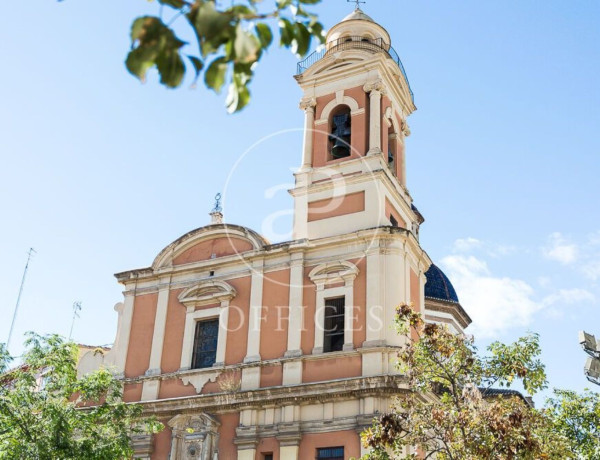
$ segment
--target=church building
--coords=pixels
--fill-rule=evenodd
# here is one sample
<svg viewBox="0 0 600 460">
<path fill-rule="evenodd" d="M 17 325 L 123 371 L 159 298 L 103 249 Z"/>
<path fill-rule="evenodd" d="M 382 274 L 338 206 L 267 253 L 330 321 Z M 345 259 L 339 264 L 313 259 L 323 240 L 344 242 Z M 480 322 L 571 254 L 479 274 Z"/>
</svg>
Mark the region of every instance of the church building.
<svg viewBox="0 0 600 460">
<path fill-rule="evenodd" d="M 416 108 L 406 74 L 386 30 L 358 8 L 328 31 L 325 46 L 301 62 L 295 77 L 304 95 L 299 103 L 305 117 L 304 140 L 293 190 L 294 216 L 292 241 L 273 244 L 250 228 L 224 222 L 219 207 L 213 211 L 210 224 L 187 233 L 162 250 L 149 267 L 131 270 L 115 275 L 124 288 L 124 300 L 115 307 L 119 316 L 115 346 L 105 356 L 89 354 L 82 359 L 81 367 L 113 366 L 124 381 L 124 400 L 143 404 L 145 412 L 156 416 L 166 427 L 160 434 L 134 438 L 135 458 L 153 459 L 252 460 L 347 459 L 363 455 L 359 433 L 388 409 L 394 397 L 410 390 L 395 364 L 398 347 L 405 342 L 393 327 L 396 306 L 408 302 L 428 321 L 447 324 L 450 329 L 459 333 L 472 321 L 459 303 L 451 283 L 419 244 L 419 228 L 424 220 L 407 189 L 405 139 L 410 133 L 406 119 Z"/>
</svg>

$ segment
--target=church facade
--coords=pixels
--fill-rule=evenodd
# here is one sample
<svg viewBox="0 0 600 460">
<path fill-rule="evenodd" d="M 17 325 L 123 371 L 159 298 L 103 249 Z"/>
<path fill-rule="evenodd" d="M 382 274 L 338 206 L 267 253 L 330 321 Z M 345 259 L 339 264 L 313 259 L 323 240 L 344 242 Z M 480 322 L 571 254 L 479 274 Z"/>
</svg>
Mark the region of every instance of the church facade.
<svg viewBox="0 0 600 460">
<path fill-rule="evenodd" d="M 84 356 L 81 366 L 90 369 L 103 364 L 113 366 L 124 380 L 124 400 L 143 403 L 146 412 L 153 414 L 167 427 L 159 434 L 134 438 L 135 458 L 159 459 L 248 460 L 346 459 L 363 455 L 359 433 L 389 408 L 394 397 L 410 390 L 395 365 L 397 348 L 406 340 L 392 328 L 397 304 L 409 303 L 429 321 L 444 323 L 459 333 L 471 322 L 447 278 L 419 245 L 419 226 L 424 222 L 406 187 L 405 138 L 410 134 L 406 118 L 416 109 L 406 75 L 386 30 L 358 9 L 328 31 L 325 48 L 300 63 L 296 78 L 304 94 L 300 106 L 306 116 L 301 168 L 295 173 L 293 239 L 283 243 L 271 244 L 253 230 L 224 222 L 217 208 L 211 224 L 185 234 L 160 252 L 150 267 L 116 274 L 124 289 L 124 300 L 115 307 L 119 316 L 117 336 L 112 350 L 104 356 Z"/>
</svg>

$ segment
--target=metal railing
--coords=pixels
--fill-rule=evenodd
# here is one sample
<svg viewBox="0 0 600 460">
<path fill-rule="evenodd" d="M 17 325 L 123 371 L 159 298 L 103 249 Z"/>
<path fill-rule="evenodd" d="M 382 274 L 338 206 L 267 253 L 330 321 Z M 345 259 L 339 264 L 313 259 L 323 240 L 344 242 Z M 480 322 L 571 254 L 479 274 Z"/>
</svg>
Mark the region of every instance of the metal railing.
<svg viewBox="0 0 600 460">
<path fill-rule="evenodd" d="M 364 50 L 375 53 L 379 52 L 383 52 L 397 64 L 401 71 L 407 83 L 411 96 L 414 102 L 414 96 L 407 76 L 403 65 L 399 56 L 392 46 L 380 38 L 376 39 L 371 39 L 359 36 L 344 37 L 327 43 L 321 49 L 315 51 L 297 64 L 297 75 L 301 74 L 318 61 L 330 54 L 335 52 L 353 49 Z"/>
</svg>

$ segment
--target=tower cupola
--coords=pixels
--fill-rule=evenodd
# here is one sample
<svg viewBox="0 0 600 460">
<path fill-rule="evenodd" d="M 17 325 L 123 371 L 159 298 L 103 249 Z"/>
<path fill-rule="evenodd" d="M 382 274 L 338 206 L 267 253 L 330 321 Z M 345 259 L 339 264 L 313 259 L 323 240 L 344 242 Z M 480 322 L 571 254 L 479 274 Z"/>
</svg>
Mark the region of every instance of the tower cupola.
<svg viewBox="0 0 600 460">
<path fill-rule="evenodd" d="M 331 28 L 328 33 L 326 39 L 326 49 L 328 50 L 342 43 L 355 44 L 359 47 L 363 44 L 368 44 L 385 43 L 389 47 L 391 40 L 387 31 L 359 8 L 357 8 L 340 22 Z"/>
</svg>

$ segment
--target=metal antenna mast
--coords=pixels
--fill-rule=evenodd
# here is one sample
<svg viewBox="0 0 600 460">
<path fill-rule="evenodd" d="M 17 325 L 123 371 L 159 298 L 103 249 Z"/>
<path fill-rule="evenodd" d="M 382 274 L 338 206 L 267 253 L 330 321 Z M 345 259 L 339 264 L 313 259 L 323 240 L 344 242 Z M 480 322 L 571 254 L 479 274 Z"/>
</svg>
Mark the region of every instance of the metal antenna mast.
<svg viewBox="0 0 600 460">
<path fill-rule="evenodd" d="M 28 256 L 26 265 L 24 270 L 22 279 L 14 312 L 6 346 L 7 350 L 9 349 L 11 340 L 20 302 L 28 269 L 30 261 L 32 257 L 36 252 L 33 248 L 30 248 L 28 252 Z"/>
<path fill-rule="evenodd" d="M 82 307 L 81 305 L 82 303 L 81 301 L 77 301 L 73 303 L 73 315 L 71 327 L 69 335 L 69 341 L 71 340 L 75 321 L 75 319 L 80 317 L 79 313 L 77 312 L 81 311 Z"/>
</svg>

